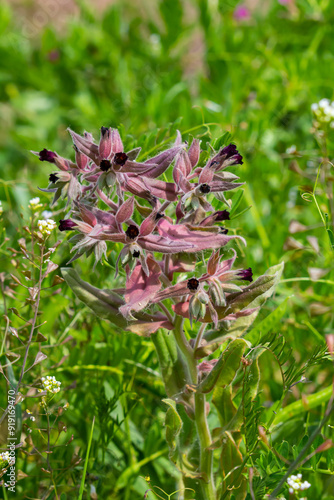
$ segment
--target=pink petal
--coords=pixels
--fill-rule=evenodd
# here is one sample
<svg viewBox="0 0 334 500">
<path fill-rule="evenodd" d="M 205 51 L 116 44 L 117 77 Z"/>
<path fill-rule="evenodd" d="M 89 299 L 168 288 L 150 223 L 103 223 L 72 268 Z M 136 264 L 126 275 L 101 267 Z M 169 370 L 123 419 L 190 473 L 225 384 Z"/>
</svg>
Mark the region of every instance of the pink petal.
<svg viewBox="0 0 334 500">
<path fill-rule="evenodd" d="M 121 205 L 116 214 L 116 220 L 119 224 L 123 223 L 132 217 L 133 212 L 134 208 L 134 197 L 130 197 L 123 203 Z"/>
<path fill-rule="evenodd" d="M 111 135 L 112 149 L 113 153 L 117 153 L 122 152 L 124 151 L 123 144 L 119 133 L 117 129 L 112 129 L 111 131 Z"/>
<path fill-rule="evenodd" d="M 181 200 L 179 200 L 176 207 L 175 211 L 177 219 L 177 221 L 178 221 L 183 218 L 185 214 L 184 213 L 182 210 L 182 204 Z"/>
<path fill-rule="evenodd" d="M 237 319 L 240 317 L 248 316 L 252 314 L 260 308 L 258 306 L 257 308 L 253 308 L 245 309 L 241 311 L 231 314 L 228 315 L 223 318 L 226 320 L 232 320 L 232 321 Z"/>
<path fill-rule="evenodd" d="M 92 212 L 86 205 L 82 204 L 78 204 L 78 206 L 82 220 L 88 224 L 93 227 L 97 224 L 97 220 L 93 213 Z"/>
<path fill-rule="evenodd" d="M 149 191 L 153 196 L 167 200 L 172 201 L 176 201 L 177 199 L 178 191 L 176 185 L 173 183 L 165 182 L 160 180 L 143 177 L 143 181 Z"/>
<path fill-rule="evenodd" d="M 159 279 L 161 272 L 160 267 L 150 254 L 147 258 L 147 263 L 149 271 L 149 277 L 145 274 L 140 263 L 137 264 L 126 284 L 125 300 L 126 304 L 120 308 L 120 311 L 124 317 L 131 318 L 131 311 L 137 312 L 145 308 L 151 299 L 161 288 L 161 283 Z"/>
<path fill-rule="evenodd" d="M 152 234 L 142 237 L 138 237 L 137 241 L 140 246 L 145 249 L 149 251 L 154 251 L 166 254 L 172 254 L 181 252 L 186 251 L 197 251 L 192 243 L 181 241 L 176 241 L 157 235 Z"/>
<path fill-rule="evenodd" d="M 176 131 L 177 135 L 174 145 L 175 143 L 175 146 L 178 146 L 182 144 L 182 136 L 179 130 Z"/>
<path fill-rule="evenodd" d="M 210 184 L 211 192 L 222 192 L 232 190 L 237 188 L 243 185 L 245 183 L 236 183 L 221 181 L 212 181 Z"/>
<path fill-rule="evenodd" d="M 235 250 L 234 249 L 230 249 L 233 251 L 233 256 L 229 259 L 220 261 L 219 267 L 216 273 L 216 276 L 219 276 L 224 273 L 228 272 L 232 268 L 234 263 L 237 256 L 237 254 Z"/>
<path fill-rule="evenodd" d="M 89 235 L 91 238 L 101 240 L 116 242 L 120 242 L 124 244 L 127 243 L 127 238 L 125 234 L 121 233 L 114 233 L 107 230 L 110 229 L 104 226 L 95 226 L 95 227 L 91 232 Z"/>
<path fill-rule="evenodd" d="M 127 160 L 125 164 L 119 168 L 120 172 L 125 173 L 146 174 L 146 172 L 150 172 L 154 167 L 158 167 L 158 165 L 148 165 L 145 163 L 140 163 L 135 161 Z"/>
<path fill-rule="evenodd" d="M 214 174 L 214 172 L 211 168 L 207 167 L 203 168 L 199 177 L 199 181 L 198 179 L 199 184 L 208 183 L 210 184 L 210 188 L 211 186 L 211 182 L 213 178 Z"/>
<path fill-rule="evenodd" d="M 78 148 L 80 152 L 92 159 L 93 161 L 97 160 L 99 155 L 98 146 L 92 142 L 92 140 L 83 137 L 68 128 L 68 130 L 76 147 Z"/>
<path fill-rule="evenodd" d="M 180 296 L 184 295 L 189 294 L 189 290 L 187 286 L 187 281 L 185 281 L 169 287 L 157 293 L 151 301 L 151 303 L 156 303 L 169 298 L 174 297 Z"/>
<path fill-rule="evenodd" d="M 148 336 L 153 333 L 154 333 L 160 328 L 164 328 L 170 330 L 174 329 L 174 325 L 168 320 L 166 316 L 159 312 L 158 312 L 153 315 L 143 315 L 146 319 L 137 319 L 134 323 L 130 323 L 126 329 L 131 332 L 141 336 Z M 141 312 L 135 316 L 140 318 Z"/>
<path fill-rule="evenodd" d="M 175 166 L 175 170 L 180 172 L 185 177 L 187 177 L 190 173 L 192 169 L 192 165 L 191 164 L 187 153 L 183 150 L 181 150 L 176 161 Z"/>
<path fill-rule="evenodd" d="M 143 181 L 143 179 L 131 174 L 127 175 L 124 175 L 122 186 L 123 189 L 130 192 L 135 195 L 148 200 L 152 199 L 152 196 L 150 192 L 149 188 Z"/>
<path fill-rule="evenodd" d="M 112 129 L 110 128 L 107 130 L 104 129 L 104 132 L 102 132 L 103 128 L 101 130 L 101 134 L 99 146 L 99 156 L 103 159 L 108 159 L 112 151 L 112 144 L 111 133 Z"/>
<path fill-rule="evenodd" d="M 215 251 L 217 252 L 213 252 L 208 261 L 207 266 L 207 270 L 208 274 L 212 276 L 213 275 L 216 273 L 218 267 L 219 261 L 219 250 Z"/>
<path fill-rule="evenodd" d="M 139 232 L 140 236 L 146 236 L 152 233 L 157 224 L 156 216 L 156 212 L 155 211 L 143 221 L 140 227 Z"/>
<path fill-rule="evenodd" d="M 166 220 L 160 220 L 158 224 L 158 230 L 161 235 L 174 241 L 181 241 L 185 243 L 191 243 L 194 247 L 186 251 L 195 252 L 200 250 L 204 250 L 209 248 L 213 249 L 223 247 L 232 239 L 239 238 L 246 246 L 246 241 L 241 236 L 235 235 L 231 236 L 203 231 L 190 231 L 186 225 L 180 224 L 171 224 Z"/>
<path fill-rule="evenodd" d="M 118 232 L 118 227 L 115 216 L 110 212 L 104 211 L 96 208 L 92 208 L 92 212 L 95 217 L 96 217 L 97 221 L 100 225 L 109 226 L 108 229 L 109 230 L 113 232 Z"/>
<path fill-rule="evenodd" d="M 190 147 L 188 151 L 188 155 L 192 168 L 194 168 L 197 164 L 199 160 L 200 152 L 200 140 L 194 138 Z"/>
</svg>

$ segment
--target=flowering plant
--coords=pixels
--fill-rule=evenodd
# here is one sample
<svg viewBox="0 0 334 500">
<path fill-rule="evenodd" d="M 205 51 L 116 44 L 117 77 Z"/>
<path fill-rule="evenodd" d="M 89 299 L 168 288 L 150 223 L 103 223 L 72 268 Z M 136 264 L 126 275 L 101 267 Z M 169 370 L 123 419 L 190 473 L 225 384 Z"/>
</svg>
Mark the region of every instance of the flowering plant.
<svg viewBox="0 0 334 500">
<path fill-rule="evenodd" d="M 232 402 L 232 385 L 238 372 L 244 375 L 244 386 L 248 385 L 248 405 L 253 406 L 259 378 L 256 357 L 252 358 L 252 345 L 242 337 L 254 320 L 262 304 L 272 293 L 282 271 L 282 265 L 275 266 L 254 281 L 251 269 L 234 268 L 237 252 L 228 246 L 235 242 L 241 249 L 246 243 L 244 237 L 226 227 L 235 206 L 225 194 L 242 186 L 237 175 L 227 170 L 243 163 L 242 157 L 234 143 L 202 152 L 200 140 L 194 138 L 189 147 L 178 131 L 175 144 L 151 158 L 139 162 L 140 147 L 125 152 L 118 130 L 102 126 L 99 144 L 89 132 L 81 136 L 70 130 L 75 150 L 75 162 L 46 149 L 36 153 L 40 160 L 52 163 L 58 170 L 50 174 L 49 185 L 44 191 L 54 193 L 53 204 L 60 198 L 67 198 L 68 215 L 59 221 L 59 230 L 75 233 L 69 238 L 74 254 L 69 263 L 85 255 L 95 254 L 96 263 L 105 263 L 110 249 L 115 252 L 115 280 L 125 278 L 120 287 L 111 290 L 98 288 L 82 280 L 76 271 L 70 267 L 62 268 L 62 275 L 79 299 L 92 309 L 94 313 L 124 330 L 152 338 L 156 349 L 167 394 L 166 435 L 171 459 L 181 472 L 185 486 L 196 492 L 196 498 L 209 500 L 218 498 L 219 491 L 228 494 L 230 486 L 236 489 L 242 499 L 247 488 L 240 452 L 241 436 L 247 436 L 247 427 L 242 425 L 241 413 L 245 410 L 246 398 L 237 409 Z M 208 400 L 212 400 L 222 426 L 212 434 L 208 421 L 212 409 Z M 231 475 L 232 464 L 225 460 L 228 454 L 239 465 L 239 472 Z M 221 448 L 221 467 L 216 471 L 215 450 Z"/>
</svg>

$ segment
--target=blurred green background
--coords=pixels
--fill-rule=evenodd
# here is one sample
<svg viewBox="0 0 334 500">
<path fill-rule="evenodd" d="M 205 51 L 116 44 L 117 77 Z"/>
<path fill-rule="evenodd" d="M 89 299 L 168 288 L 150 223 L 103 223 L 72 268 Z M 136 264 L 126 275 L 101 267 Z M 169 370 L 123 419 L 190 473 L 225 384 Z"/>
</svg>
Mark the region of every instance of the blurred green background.
<svg viewBox="0 0 334 500">
<path fill-rule="evenodd" d="M 320 269 L 323 281 L 284 282 L 260 314 L 259 321 L 285 298 L 290 296 L 287 313 L 276 329 L 286 336 L 298 363 L 302 363 L 333 329 L 333 286 L 325 282 L 333 279 L 333 253 L 316 207 L 302 198 L 301 193 L 312 191 L 319 162 L 319 149 L 312 130 L 311 104 L 325 97 L 333 100 L 334 54 L 334 4 L 332 0 L 249 1 L 241 5 L 233 0 L 137 0 L 92 2 L 61 0 L 41 1 L 15 1 L 0 4 L 0 194 L 8 236 L 15 246 L 16 229 L 21 223 L 20 212 L 26 213 L 29 199 L 38 195 L 47 206 L 50 200 L 38 187 L 46 187 L 52 166 L 38 161 L 29 151 L 48 148 L 68 158 L 74 154 L 66 128 L 70 127 L 81 134 L 85 129 L 98 137 L 100 126 L 119 127 L 126 146 L 139 143 L 148 152 L 161 143 L 173 141 L 177 128 L 187 140 L 193 135 L 209 141 L 229 131 L 245 160 L 237 174 L 246 182 L 242 208 L 253 207 L 232 224 L 247 239 L 248 245 L 242 257 L 256 277 L 283 259 L 286 263 L 284 278 L 310 277 L 310 268 Z M 126 499 L 143 497 L 147 484 L 139 477 L 149 474 L 154 482 L 170 492 L 174 488 L 173 470 L 168 461 L 162 430 L 164 389 L 157 375 L 158 365 L 151 341 L 131 335 L 118 335 L 111 327 L 90 316 L 65 288 L 62 295 L 51 299 L 43 308 L 49 326 L 41 329 L 55 345 L 64 331 L 74 338 L 71 348 L 64 346 L 50 352 L 50 366 L 66 356 L 66 361 L 54 371 L 65 386 L 75 382 L 76 388 L 65 393 L 72 409 L 68 411 L 66 425 L 74 435 L 73 446 L 59 456 L 59 462 L 66 463 L 74 453 L 84 456 L 92 415 L 99 415 L 90 465 L 91 499 L 96 489 L 102 498 Z M 264 362 L 262 375 L 264 400 L 273 401 L 280 397 L 280 384 L 273 365 Z M 330 384 L 330 369 L 307 373 L 312 384 L 294 389 L 290 402 L 300 398 L 300 391 L 314 393 Z M 76 265 L 84 278 L 92 277 L 102 287 L 113 280 L 100 265 L 92 274 L 92 260 Z M 331 176 L 321 179 L 317 191 L 320 210 L 330 214 L 328 195 L 332 190 Z M 36 472 L 32 461 L 24 465 L 31 473 L 19 495 L 25 490 L 37 497 L 42 486 L 33 478 Z M 321 499 L 327 484 L 321 475 L 314 483 L 313 499 Z M 76 467 L 71 473 L 71 483 L 63 487 L 64 497 L 79 480 L 82 469 Z M 65 243 L 57 256 L 60 266 L 68 260 L 69 246 Z M 304 418 L 302 414 L 290 431 L 290 439 L 299 440 L 297 429 Z M 0 263 L 3 270 L 10 271 L 8 255 L 1 253 Z M 294 220 L 305 226 L 302 231 L 295 233 Z M 328 136 L 329 157 L 333 150 L 333 137 Z M 294 145 L 297 153 L 286 152 Z M 316 423 L 320 413 L 313 416 Z"/>
</svg>

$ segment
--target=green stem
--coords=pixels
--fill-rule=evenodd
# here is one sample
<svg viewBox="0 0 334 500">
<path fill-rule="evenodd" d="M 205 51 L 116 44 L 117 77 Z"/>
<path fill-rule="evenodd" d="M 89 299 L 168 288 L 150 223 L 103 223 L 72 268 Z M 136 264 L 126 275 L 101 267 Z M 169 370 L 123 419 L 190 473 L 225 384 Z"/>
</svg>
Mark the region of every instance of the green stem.
<svg viewBox="0 0 334 500">
<path fill-rule="evenodd" d="M 201 482 L 201 486 L 205 500 L 216 500 L 216 494 L 213 473 L 213 450 L 208 449 L 212 443 L 211 436 L 206 416 L 206 395 L 196 391 L 195 396 L 195 421 L 200 447 L 200 472 L 204 477 Z M 193 355 L 194 351 L 189 344 L 183 332 L 183 327 L 184 319 L 177 315 L 174 325 L 175 325 L 174 334 L 177 343 L 187 362 L 191 379 L 193 385 L 198 386 L 197 364 Z"/>
<path fill-rule="evenodd" d="M 174 324 L 174 335 L 176 342 L 186 361 L 188 367 L 190 379 L 190 383 L 197 385 L 197 369 L 196 362 L 193 356 L 193 351 L 186 338 L 184 334 L 183 328 L 184 320 L 181 316 L 176 316 Z"/>
<path fill-rule="evenodd" d="M 216 494 L 213 473 L 213 450 L 208 450 L 212 443 L 211 436 L 206 416 L 206 396 L 198 392 L 195 395 L 195 417 L 197 432 L 199 438 L 200 448 L 200 472 L 205 476 L 201 484 L 205 500 L 216 500 Z"/>
<path fill-rule="evenodd" d="M 188 371 L 184 361 L 181 356 L 178 347 L 172 334 L 160 331 L 151 335 L 151 339 L 155 347 L 158 356 L 161 373 L 165 386 L 166 392 L 169 397 L 172 397 L 181 392 L 184 387 L 187 383 L 190 383 Z"/>
</svg>

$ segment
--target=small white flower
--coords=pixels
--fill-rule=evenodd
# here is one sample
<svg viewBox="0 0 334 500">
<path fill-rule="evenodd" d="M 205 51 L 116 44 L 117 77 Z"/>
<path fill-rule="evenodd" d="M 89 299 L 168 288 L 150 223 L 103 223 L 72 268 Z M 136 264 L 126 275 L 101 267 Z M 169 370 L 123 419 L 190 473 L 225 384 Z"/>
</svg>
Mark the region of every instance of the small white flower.
<svg viewBox="0 0 334 500">
<path fill-rule="evenodd" d="M 13 459 L 10 455 L 8 451 L 0 453 L 0 468 L 4 468 L 3 467 L 7 462 L 9 465 L 13 465 L 11 464 L 15 463 L 15 459 Z"/>
<path fill-rule="evenodd" d="M 0 200 L 0 214 L 4 213 L 3 212 L 2 202 Z"/>
<path fill-rule="evenodd" d="M 316 119 L 314 122 L 314 126 L 318 128 L 326 127 L 328 123 L 331 128 L 334 128 L 334 125 L 332 125 L 332 120 L 334 117 L 334 102 L 332 102 L 328 99 L 321 99 L 318 103 L 314 103 L 311 105 L 311 109 Z"/>
<path fill-rule="evenodd" d="M 35 197 L 30 200 L 29 203 L 28 207 L 33 211 L 37 211 L 44 206 L 40 203 L 40 199 L 39 197 Z"/>
<path fill-rule="evenodd" d="M 41 215 L 44 219 L 48 219 L 48 218 L 52 217 L 53 213 L 51 211 L 45 210 L 41 213 Z"/>
<path fill-rule="evenodd" d="M 33 421 L 35 421 L 36 420 L 34 416 L 30 416 L 30 420 Z"/>
<path fill-rule="evenodd" d="M 302 482 L 302 474 L 298 473 L 297 475 L 292 475 L 287 479 L 287 483 L 289 487 L 289 493 L 291 494 L 296 493 L 299 491 L 303 491 L 308 488 L 312 485 L 307 481 Z"/>
<path fill-rule="evenodd" d="M 48 391 L 46 392 L 57 393 L 61 390 L 60 389 L 61 382 L 57 381 L 54 376 L 46 376 L 48 377 L 43 377 L 41 378 L 43 386 L 43 389 L 39 389 L 39 392 Z"/>
<path fill-rule="evenodd" d="M 39 230 L 42 234 L 42 236 L 47 237 L 51 234 L 51 231 L 55 229 L 57 225 L 55 221 L 51 219 L 46 219 L 48 220 L 38 220 L 37 225 Z"/>
<path fill-rule="evenodd" d="M 325 108 L 326 106 L 330 105 L 330 100 L 326 98 L 324 98 L 320 100 L 319 103 L 319 107 Z"/>
<path fill-rule="evenodd" d="M 290 147 L 286 149 L 286 153 L 289 154 L 295 154 L 297 152 L 297 148 L 296 145 L 294 145 L 290 146 Z"/>
</svg>

